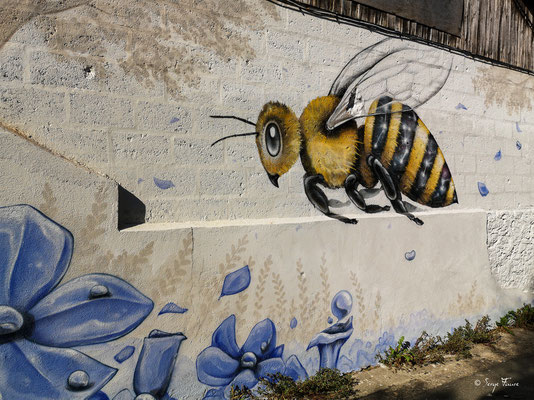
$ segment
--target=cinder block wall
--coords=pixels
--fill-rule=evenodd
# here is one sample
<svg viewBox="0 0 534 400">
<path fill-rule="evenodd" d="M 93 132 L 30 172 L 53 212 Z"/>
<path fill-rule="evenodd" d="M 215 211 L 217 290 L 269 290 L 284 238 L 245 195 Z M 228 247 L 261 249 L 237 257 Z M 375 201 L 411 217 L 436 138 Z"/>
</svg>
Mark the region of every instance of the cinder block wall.
<svg viewBox="0 0 534 400">
<path fill-rule="evenodd" d="M 275 100 L 286 103 L 298 114 L 312 98 L 327 94 L 331 84 L 344 65 L 361 49 L 381 39 L 381 35 L 360 29 L 317 19 L 261 2 L 244 1 L 226 6 L 210 2 L 191 2 L 186 5 L 146 2 L 133 6 L 117 2 L 101 10 L 91 6 L 83 6 L 56 14 L 36 17 L 20 27 L 3 47 L 1 53 L 1 116 L 4 122 L 20 127 L 27 135 L 53 149 L 108 175 L 137 196 L 147 205 L 147 222 L 182 222 L 204 220 L 309 216 L 316 214 L 303 194 L 301 178 L 303 171 L 298 163 L 281 181 L 279 190 L 271 186 L 261 166 L 253 140 L 244 138 L 227 141 L 211 148 L 209 143 L 224 135 L 248 131 L 247 125 L 234 121 L 213 120 L 208 117 L 213 113 L 237 115 L 255 121 L 264 102 Z M 534 202 L 533 167 L 531 160 L 531 139 L 534 128 L 534 77 L 455 56 L 452 75 L 438 96 L 419 110 L 419 115 L 436 137 L 450 167 L 457 187 L 460 210 L 478 207 L 489 210 L 530 208 Z M 154 184 L 154 177 L 172 181 L 173 187 L 163 190 Z M 479 195 L 477 182 L 484 182 L 491 193 L 486 197 Z M 498 162 L 493 159 L 498 150 L 503 156 Z M 119 12 L 124 7 L 132 13 Z"/>
</svg>

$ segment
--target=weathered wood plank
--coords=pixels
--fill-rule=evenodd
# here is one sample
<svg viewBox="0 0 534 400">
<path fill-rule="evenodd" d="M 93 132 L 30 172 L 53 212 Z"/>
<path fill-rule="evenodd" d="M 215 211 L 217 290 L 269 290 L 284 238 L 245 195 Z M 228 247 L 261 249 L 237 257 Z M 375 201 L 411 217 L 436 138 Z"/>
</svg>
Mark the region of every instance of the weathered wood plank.
<svg viewBox="0 0 534 400">
<path fill-rule="evenodd" d="M 301 7 L 304 12 L 319 9 L 330 18 L 342 17 L 377 25 L 389 31 L 418 38 L 449 47 L 478 56 L 489 58 L 514 67 L 534 72 L 534 33 L 518 8 L 518 4 L 527 17 L 534 21 L 534 14 L 518 0 L 464 0 L 463 20 L 460 35 L 458 36 L 426 26 L 400 16 L 373 8 L 352 0 L 271 0 L 296 8 Z"/>
</svg>

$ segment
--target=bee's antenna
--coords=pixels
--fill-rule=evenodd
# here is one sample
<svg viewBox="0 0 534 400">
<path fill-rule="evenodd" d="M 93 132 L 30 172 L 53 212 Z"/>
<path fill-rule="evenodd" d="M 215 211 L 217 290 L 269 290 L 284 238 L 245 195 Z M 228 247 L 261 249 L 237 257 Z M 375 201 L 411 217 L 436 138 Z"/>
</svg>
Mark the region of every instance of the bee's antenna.
<svg viewBox="0 0 534 400">
<path fill-rule="evenodd" d="M 213 118 L 226 119 L 235 119 L 243 122 L 253 126 L 256 126 L 256 124 L 246 119 L 235 116 L 230 116 L 216 115 L 212 115 L 209 117 Z"/>
<path fill-rule="evenodd" d="M 229 138 L 236 137 L 245 136 L 249 136 L 253 135 L 257 136 L 258 134 L 258 132 L 251 132 L 249 133 L 235 134 L 221 138 L 212 143 L 211 146 L 213 146 L 219 142 Z"/>
</svg>

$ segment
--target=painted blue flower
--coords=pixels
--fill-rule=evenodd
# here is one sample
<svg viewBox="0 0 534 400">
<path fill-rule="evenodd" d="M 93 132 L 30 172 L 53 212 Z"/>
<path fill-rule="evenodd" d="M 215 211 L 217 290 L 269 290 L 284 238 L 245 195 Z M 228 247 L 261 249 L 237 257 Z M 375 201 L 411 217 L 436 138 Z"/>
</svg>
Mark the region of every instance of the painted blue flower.
<svg viewBox="0 0 534 400">
<path fill-rule="evenodd" d="M 136 396 L 135 399 L 144 400 L 170 400 L 167 390 L 171 379 L 179 349 L 182 341 L 187 338 L 181 333 L 169 333 L 158 330 L 153 330 L 144 340 L 140 355 L 134 372 L 133 385 Z M 134 397 L 129 390 L 125 389 L 117 394 L 113 400 L 132 400 Z"/>
<path fill-rule="evenodd" d="M 196 361 L 197 376 L 199 381 L 210 386 L 219 388 L 208 391 L 205 398 L 220 399 L 227 398 L 232 386 L 253 388 L 258 382 L 259 378 L 265 377 L 269 374 L 285 373 L 285 364 L 282 358 L 284 345 L 276 347 L 276 329 L 274 324 L 270 319 L 266 319 L 256 324 L 252 329 L 247 339 L 240 349 L 236 343 L 235 330 L 236 317 L 232 314 L 222 322 L 212 335 L 212 344 L 199 354 Z"/>
<path fill-rule="evenodd" d="M 0 299 L 0 392 L 5 400 L 54 399 L 61 400 L 86 399 L 96 394 L 115 374 L 116 370 L 93 359 L 71 347 L 105 342 L 113 340 L 128 333 L 140 324 L 152 310 L 153 303 L 129 284 L 111 275 L 99 274 L 85 275 L 58 286 L 68 268 L 72 256 L 73 240 L 71 233 L 30 206 L 21 205 L 0 208 Z"/>
<path fill-rule="evenodd" d="M 317 347 L 319 351 L 320 361 L 320 368 L 336 368 L 338 363 L 339 355 L 342 346 L 350 337 L 353 331 L 352 316 L 348 316 L 352 309 L 353 303 L 351 294 L 347 290 L 342 290 L 337 293 L 332 300 L 331 305 L 332 312 L 338 319 L 337 323 L 327 328 L 315 336 L 308 345 L 307 350 L 313 347 Z"/>
</svg>

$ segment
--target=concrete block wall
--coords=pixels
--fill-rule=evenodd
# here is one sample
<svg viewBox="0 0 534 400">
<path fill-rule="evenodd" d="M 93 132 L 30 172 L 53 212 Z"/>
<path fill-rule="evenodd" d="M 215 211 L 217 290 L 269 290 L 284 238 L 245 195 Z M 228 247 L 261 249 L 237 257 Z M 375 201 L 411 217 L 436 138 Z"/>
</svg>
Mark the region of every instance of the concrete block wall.
<svg viewBox="0 0 534 400">
<path fill-rule="evenodd" d="M 108 175 L 137 196 L 147 205 L 147 222 L 179 222 L 228 219 L 316 216 L 303 194 L 301 178 L 304 172 L 298 163 L 280 182 L 280 189 L 275 189 L 266 178 L 253 141 L 246 137 L 225 142 L 213 148 L 209 146 L 217 137 L 247 131 L 247 126 L 236 121 L 211 120 L 212 113 L 236 115 L 255 121 L 263 104 L 271 100 L 283 101 L 299 115 L 306 104 L 315 97 L 327 94 L 331 84 L 344 65 L 361 49 L 381 39 L 381 35 L 364 30 L 317 19 L 270 5 L 248 1 L 228 10 L 206 3 L 188 4 L 189 14 L 214 15 L 227 32 L 226 47 L 240 46 L 241 50 L 221 52 L 210 40 L 221 40 L 217 31 L 205 30 L 206 45 L 195 44 L 192 27 L 175 25 L 180 7 L 147 2 L 143 7 L 151 10 L 142 30 L 155 38 L 150 44 L 133 42 L 130 24 L 140 18 L 140 5 L 125 7 L 132 12 L 129 17 L 115 15 L 119 5 L 105 9 L 83 6 L 55 15 L 37 16 L 18 30 L 1 51 L 2 117 L 5 122 L 22 128 L 35 139 Z M 533 131 L 534 77 L 491 66 L 459 56 L 454 56 L 453 71 L 445 86 L 437 96 L 419 110 L 419 115 L 436 137 L 450 167 L 456 184 L 460 204 L 454 208 L 512 209 L 532 207 L 534 200 L 532 180 L 531 139 Z M 151 66 L 147 60 L 135 58 L 138 51 L 148 52 L 148 44 L 169 51 L 176 50 L 174 65 Z M 154 177 L 173 181 L 173 189 L 162 190 L 154 184 Z M 479 194 L 477 183 L 484 182 L 491 193 L 484 198 Z M 87 27 L 83 38 L 79 35 L 74 20 Z M 107 21 L 105 12 L 110 12 L 116 19 Z M 498 162 L 493 159 L 499 150 L 502 156 Z M 255 24 L 245 24 L 247 18 L 255 19 Z M 166 42 L 161 31 L 167 32 Z M 172 75 L 183 70 L 184 75 Z"/>
</svg>

